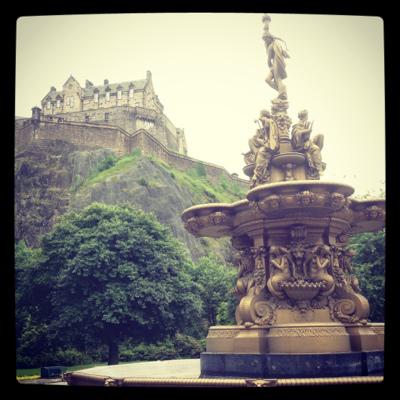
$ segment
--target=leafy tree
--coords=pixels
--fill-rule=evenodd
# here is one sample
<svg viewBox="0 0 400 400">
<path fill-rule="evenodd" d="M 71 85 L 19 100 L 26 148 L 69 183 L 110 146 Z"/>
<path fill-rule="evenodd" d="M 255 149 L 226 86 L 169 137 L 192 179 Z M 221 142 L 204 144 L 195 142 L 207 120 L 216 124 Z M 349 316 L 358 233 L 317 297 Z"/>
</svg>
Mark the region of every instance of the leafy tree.
<svg viewBox="0 0 400 400">
<path fill-rule="evenodd" d="M 29 248 L 23 240 L 15 244 L 15 285 L 16 289 L 15 294 L 16 338 L 17 340 L 17 358 L 29 357 L 33 358 L 39 349 L 45 346 L 43 333 L 46 328 L 45 324 L 41 324 L 37 318 L 37 308 L 32 300 L 33 296 L 32 288 L 30 279 L 30 275 L 32 271 L 42 259 L 41 250 Z"/>
<path fill-rule="evenodd" d="M 375 322 L 384 322 L 385 286 L 385 230 L 375 233 L 365 233 L 354 236 L 351 240 L 350 246 L 356 253 L 353 259 L 353 271 L 359 280 L 361 289 L 363 294 L 369 300 L 371 310 L 369 318 Z"/>
<path fill-rule="evenodd" d="M 107 345 L 109 349 L 108 364 L 118 364 L 119 345 L 124 338 L 131 337 L 138 341 L 146 342 L 163 339 L 196 323 L 200 317 L 201 303 L 196 294 L 196 288 L 189 275 L 190 262 L 180 243 L 175 240 L 168 229 L 157 222 L 153 216 L 127 206 L 113 206 L 94 203 L 82 211 L 65 214 L 52 232 L 43 237 L 42 248 L 44 259 L 31 274 L 31 283 L 35 290 L 37 302 L 47 315 L 43 318 L 48 327 L 47 333 L 50 339 L 67 341 L 81 347 L 99 342 Z"/>
<path fill-rule="evenodd" d="M 195 282 L 199 284 L 200 288 L 200 294 L 203 304 L 204 315 L 207 320 L 209 326 L 221 323 L 233 322 L 232 313 L 234 316 L 235 300 L 232 290 L 234 286 L 234 282 L 236 275 L 236 271 L 232 268 L 223 265 L 213 256 L 201 257 L 197 263 L 193 268 L 191 273 Z"/>
</svg>

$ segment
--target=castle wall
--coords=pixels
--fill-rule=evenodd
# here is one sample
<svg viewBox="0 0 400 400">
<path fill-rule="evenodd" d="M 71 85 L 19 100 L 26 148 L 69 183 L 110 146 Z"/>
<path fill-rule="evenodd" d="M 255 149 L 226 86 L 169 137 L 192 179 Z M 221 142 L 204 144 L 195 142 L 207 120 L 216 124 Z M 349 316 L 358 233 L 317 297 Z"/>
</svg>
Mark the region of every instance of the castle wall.
<svg viewBox="0 0 400 400">
<path fill-rule="evenodd" d="M 47 121 L 41 121 L 37 129 L 34 129 L 33 123 L 18 131 L 15 143 L 17 149 L 29 143 L 34 140 L 46 139 L 55 140 L 64 140 L 79 145 L 107 148 L 121 156 L 127 153 L 129 148 L 129 136 L 120 129 L 116 127 L 100 126 L 70 122 L 59 123 Z"/>
<path fill-rule="evenodd" d="M 143 129 L 148 131 L 154 135 L 162 144 L 174 151 L 179 151 L 179 144 L 176 135 L 176 129 L 170 121 L 164 115 L 165 125 L 161 122 L 160 115 L 153 110 L 140 107 L 120 106 L 122 107 L 102 108 L 94 110 L 81 111 L 65 114 L 45 115 L 46 119 L 51 118 L 55 122 L 60 118 L 64 118 L 68 121 L 77 122 L 86 122 L 107 125 L 118 126 L 129 133 L 133 133 L 138 130 Z M 106 112 L 108 115 L 106 121 Z M 88 121 L 85 120 L 88 116 Z"/>
<path fill-rule="evenodd" d="M 192 158 L 186 155 L 171 151 L 167 148 L 155 140 L 151 135 L 144 131 L 139 131 L 130 138 L 130 145 L 131 151 L 136 148 L 140 148 L 143 154 L 151 155 L 155 155 L 163 161 L 183 171 L 186 171 L 194 168 L 199 165 L 203 165 L 208 176 L 212 179 L 216 179 L 222 176 L 224 176 L 236 182 L 243 187 L 248 188 L 249 182 L 246 180 L 233 176 L 224 168 L 217 165 Z"/>
<path fill-rule="evenodd" d="M 195 159 L 171 150 L 161 143 L 150 133 L 144 130 L 140 130 L 132 135 L 118 127 L 96 124 L 98 125 L 79 122 L 68 122 L 60 123 L 49 121 L 41 121 L 37 129 L 34 129 L 34 124 L 29 120 L 25 120 L 26 122 L 20 121 L 16 122 L 16 135 L 15 139 L 16 149 L 18 151 L 33 140 L 48 139 L 57 139 L 71 142 L 75 144 L 97 147 L 107 148 L 113 151 L 119 156 L 131 153 L 134 149 L 139 148 L 146 155 L 154 155 L 158 158 L 180 170 L 185 171 L 192 169 L 199 165 L 203 165 L 207 174 L 211 179 L 217 179 L 222 176 L 236 182 L 244 188 L 248 188 L 248 181 L 231 175 L 225 168 L 214 164 Z"/>
</svg>

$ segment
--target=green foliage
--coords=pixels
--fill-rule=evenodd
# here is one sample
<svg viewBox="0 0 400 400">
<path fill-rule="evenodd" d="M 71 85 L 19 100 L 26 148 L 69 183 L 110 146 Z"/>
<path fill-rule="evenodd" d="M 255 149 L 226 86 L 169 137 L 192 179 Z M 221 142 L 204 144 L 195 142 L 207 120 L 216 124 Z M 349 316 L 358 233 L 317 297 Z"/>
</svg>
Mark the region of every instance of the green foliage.
<svg viewBox="0 0 400 400">
<path fill-rule="evenodd" d="M 140 178 L 138 182 L 139 184 L 140 185 L 144 187 L 149 187 L 149 184 L 145 178 Z"/>
<path fill-rule="evenodd" d="M 82 349 L 89 343 L 93 345 L 97 341 L 110 345 L 132 335 L 138 340 L 160 340 L 196 323 L 200 317 L 201 303 L 196 293 L 196 288 L 189 275 L 190 263 L 180 243 L 175 240 L 168 229 L 157 222 L 153 216 L 127 206 L 112 206 L 95 203 L 81 211 L 65 214 L 52 232 L 43 237 L 42 249 L 45 259 L 34 268 L 30 277 L 37 303 L 45 312 L 41 321 L 47 339 L 55 345 L 62 338 L 63 343 L 73 343 Z"/>
<path fill-rule="evenodd" d="M 116 164 L 117 160 L 117 157 L 114 155 L 109 155 L 98 164 L 97 171 L 99 172 L 103 171 L 112 167 Z"/>
<path fill-rule="evenodd" d="M 194 338 L 190 336 L 177 333 L 174 338 L 169 338 L 161 342 L 147 344 L 145 343 L 141 343 L 134 345 L 128 343 L 121 347 L 121 360 L 126 362 L 137 361 L 150 361 L 183 358 L 199 358 L 201 352 L 205 351 L 205 341 Z"/>
<path fill-rule="evenodd" d="M 191 273 L 193 280 L 200 286 L 200 296 L 203 302 L 203 315 L 207 320 L 209 326 L 219 323 L 225 323 L 229 322 L 233 323 L 234 319 L 234 310 L 236 306 L 234 297 L 232 291 L 236 277 L 236 272 L 234 268 L 225 266 L 213 256 L 209 256 L 200 258 L 197 264 L 193 266 Z"/>
<path fill-rule="evenodd" d="M 189 190 L 193 196 L 193 204 L 208 202 L 219 202 L 228 203 L 239 200 L 245 197 L 245 190 L 240 187 L 236 182 L 231 181 L 227 178 L 222 176 L 217 180 L 212 180 L 206 175 L 204 165 L 199 163 L 196 167 L 184 172 L 175 168 L 168 164 L 153 157 L 152 156 L 151 161 L 168 172 L 169 174 L 173 174 L 175 179 L 179 185 Z"/>
<path fill-rule="evenodd" d="M 385 230 L 375 233 L 365 233 L 355 236 L 351 239 L 350 246 L 356 253 L 353 259 L 353 273 L 359 280 L 361 289 L 363 294 L 369 301 L 371 310 L 369 319 L 374 322 L 384 322 L 385 285 Z"/>
<path fill-rule="evenodd" d="M 132 348 L 123 349 L 121 352 L 121 361 L 150 361 L 161 360 L 174 359 L 176 355 L 175 349 L 173 345 L 172 341 L 168 340 L 169 341 L 159 342 L 155 344 L 146 344 L 142 343 Z"/>
<path fill-rule="evenodd" d="M 191 176 L 196 177 L 205 177 L 207 176 L 207 172 L 204 164 L 199 162 L 198 161 L 192 169 L 188 170 L 188 174 Z"/>
<path fill-rule="evenodd" d="M 89 364 L 93 362 L 93 360 L 89 355 L 74 348 L 63 349 L 58 347 L 57 349 L 47 350 L 44 349 L 40 352 L 33 354 L 29 355 L 25 355 L 21 352 L 17 352 L 16 363 L 18 368 L 32 368 L 39 366 L 59 365 L 68 366 L 76 365 Z"/>
<path fill-rule="evenodd" d="M 120 173 L 132 167 L 133 164 L 135 164 L 141 155 L 140 149 L 136 149 L 128 155 L 123 157 L 119 159 L 114 159 L 111 157 L 110 159 L 115 161 L 104 161 L 104 164 L 101 164 L 99 168 L 90 175 L 86 180 L 81 183 L 81 187 L 87 186 L 102 182 L 107 179 Z M 109 166 L 107 168 L 101 169 L 105 164 Z M 109 158 L 107 156 L 106 160 Z"/>
<path fill-rule="evenodd" d="M 130 155 L 134 157 L 138 157 L 141 156 L 142 153 L 140 148 L 137 148 L 133 150 L 130 154 Z"/>
</svg>

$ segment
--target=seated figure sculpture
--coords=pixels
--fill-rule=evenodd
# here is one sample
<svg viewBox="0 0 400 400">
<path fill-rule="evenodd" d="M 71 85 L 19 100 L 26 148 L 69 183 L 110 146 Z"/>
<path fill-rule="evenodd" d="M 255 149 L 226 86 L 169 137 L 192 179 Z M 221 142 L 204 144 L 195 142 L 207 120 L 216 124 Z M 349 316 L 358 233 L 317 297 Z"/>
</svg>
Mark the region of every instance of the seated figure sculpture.
<svg viewBox="0 0 400 400">
<path fill-rule="evenodd" d="M 252 179 L 251 187 L 254 187 L 260 184 L 268 182 L 270 178 L 269 168 L 269 164 L 272 157 L 279 149 L 278 129 L 274 120 L 268 110 L 261 110 L 259 119 L 256 121 L 261 123 L 260 129 L 257 129 L 256 133 L 249 141 L 249 146 L 252 154 L 254 154 L 255 162 L 255 167 Z"/>
<path fill-rule="evenodd" d="M 321 152 L 323 145 L 323 140 L 324 136 L 321 134 L 315 135 L 311 140 L 310 137 L 313 124 L 308 121 L 308 110 L 303 110 L 298 113 L 299 122 L 293 125 L 291 142 L 294 150 L 304 153 L 306 157 L 307 167 L 307 179 L 319 179 L 325 165 L 322 161 Z"/>
</svg>

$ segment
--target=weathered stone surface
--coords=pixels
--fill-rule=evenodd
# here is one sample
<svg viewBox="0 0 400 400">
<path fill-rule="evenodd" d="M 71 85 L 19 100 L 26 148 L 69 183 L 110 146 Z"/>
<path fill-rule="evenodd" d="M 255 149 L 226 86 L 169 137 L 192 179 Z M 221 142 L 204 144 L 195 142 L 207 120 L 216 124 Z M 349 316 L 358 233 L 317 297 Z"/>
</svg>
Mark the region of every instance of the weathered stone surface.
<svg viewBox="0 0 400 400">
<path fill-rule="evenodd" d="M 28 245 L 38 246 L 41 235 L 51 230 L 58 215 L 62 214 L 69 209 L 70 189 L 77 181 L 87 178 L 100 162 L 113 153 L 108 149 L 91 149 L 87 147 L 74 145 L 70 143 L 58 140 L 44 140 L 30 143 L 22 152 L 15 154 L 15 235 L 17 240 L 24 239 Z"/>
</svg>

